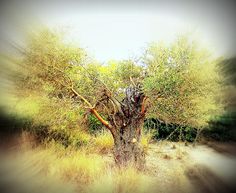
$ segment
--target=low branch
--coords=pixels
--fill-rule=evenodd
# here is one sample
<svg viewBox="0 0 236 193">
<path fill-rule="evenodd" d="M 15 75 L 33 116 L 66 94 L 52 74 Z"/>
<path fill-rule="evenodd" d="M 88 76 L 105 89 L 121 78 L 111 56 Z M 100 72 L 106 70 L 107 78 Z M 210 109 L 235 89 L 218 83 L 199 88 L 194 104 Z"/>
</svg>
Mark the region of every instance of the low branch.
<svg viewBox="0 0 236 193">
<path fill-rule="evenodd" d="M 90 111 L 104 126 L 108 129 L 109 129 L 113 136 L 115 135 L 115 129 L 110 125 L 108 121 L 104 120 L 97 111 L 93 108 L 91 108 Z"/>
<path fill-rule="evenodd" d="M 87 101 L 89 100 L 87 100 L 81 95 L 76 91 L 75 91 L 73 87 L 71 88 L 74 94 L 75 94 L 85 102 L 88 106 L 88 109 L 89 107 L 91 113 L 94 114 L 95 117 L 106 127 L 110 130 L 112 129 L 111 125 L 100 116 L 99 114 L 94 108 L 90 102 Z"/>
<path fill-rule="evenodd" d="M 109 129 L 111 129 L 111 125 L 106 121 L 102 118 L 96 110 L 92 108 L 91 110 L 90 108 L 90 111 L 93 115 L 94 113 L 94 115 L 103 125 Z"/>
<path fill-rule="evenodd" d="M 73 86 L 73 80 L 72 82 L 71 78 L 68 77 L 70 81 L 71 85 L 70 88 L 74 94 L 80 98 L 84 103 L 88 105 L 88 109 L 89 108 L 91 113 L 94 114 L 95 117 L 107 128 L 111 131 L 112 135 L 114 135 L 114 131 L 115 132 L 111 125 L 105 120 L 101 117 L 99 113 L 95 110 L 95 106 L 94 106 L 86 99 L 75 90 Z M 64 86 L 66 85 L 61 84 Z"/>
<path fill-rule="evenodd" d="M 146 95 L 143 99 L 141 107 L 141 114 L 144 115 L 146 111 L 146 102 L 147 98 Z"/>
</svg>

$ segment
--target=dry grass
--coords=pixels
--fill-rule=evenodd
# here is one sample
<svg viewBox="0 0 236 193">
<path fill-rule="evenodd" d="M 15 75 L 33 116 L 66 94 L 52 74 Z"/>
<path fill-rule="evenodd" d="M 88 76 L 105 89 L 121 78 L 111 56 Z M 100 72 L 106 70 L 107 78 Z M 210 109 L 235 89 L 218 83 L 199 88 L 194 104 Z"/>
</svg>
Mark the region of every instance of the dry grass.
<svg viewBox="0 0 236 193">
<path fill-rule="evenodd" d="M 80 150 L 76 150 L 73 148 L 68 148 L 66 149 L 61 145 L 55 142 L 51 142 L 46 148 L 28 149 L 24 146 L 23 150 L 18 151 L 19 155 L 14 157 L 14 161 L 11 159 L 17 166 L 19 170 L 20 167 L 20 174 L 23 175 L 26 171 L 34 173 L 36 178 L 37 184 L 41 184 L 43 186 L 49 186 L 45 183 L 45 179 L 51 179 L 58 180 L 59 183 L 64 183 L 70 186 L 73 185 L 76 192 L 83 192 L 87 193 L 98 192 L 111 192 L 123 193 L 134 192 L 141 193 L 145 192 L 149 189 L 152 178 L 146 174 L 137 170 L 132 167 L 121 169 L 116 167 L 113 162 L 113 158 L 103 154 L 88 153 L 85 149 Z M 44 177 L 42 181 L 42 176 L 46 176 Z M 11 172 L 14 173 L 15 169 Z"/>
<path fill-rule="evenodd" d="M 152 177 L 151 177 L 146 174 L 139 171 L 138 171 L 132 167 L 127 167 L 129 168 L 121 169 L 117 168 L 113 168 L 113 170 L 107 170 L 103 176 L 101 177 L 103 178 L 98 179 L 92 184 L 87 188 L 87 192 L 95 193 L 96 192 L 101 193 L 105 192 L 106 193 L 111 193 L 115 192 L 117 193 L 121 193 L 138 192 L 136 193 L 153 192 L 151 184 L 152 186 L 153 181 Z"/>
<path fill-rule="evenodd" d="M 165 193 L 180 192 L 193 192 L 193 185 L 186 174 L 191 167 L 195 167 L 195 161 L 189 157 L 189 152 L 193 150 L 191 146 L 186 146 L 182 143 L 159 142 L 158 144 L 148 144 L 149 137 L 145 136 L 143 143 L 147 148 L 147 167 L 145 171 L 138 171 L 133 167 L 121 168 L 117 168 L 114 163 L 113 158 L 109 150 L 112 146 L 113 142 L 110 135 L 107 133 L 99 136 L 86 146 L 76 149 L 72 146 L 66 148 L 60 144 L 53 141 L 42 147 L 32 148 L 29 146 L 24 145 L 17 155 L 10 159 L 13 163 L 17 163 L 15 167 L 10 166 L 12 173 L 19 175 L 23 178 L 26 178 L 26 173 L 33 173 L 36 182 L 33 181 L 33 178 L 28 178 L 25 182 L 27 185 L 30 180 L 31 186 L 43 186 L 45 191 L 51 186 L 53 178 L 55 186 L 64 186 L 60 188 L 62 192 L 71 192 L 98 193 L 102 192 L 107 193 L 129 193 L 133 192 L 138 193 L 147 193 L 161 192 Z M 27 136 L 26 135 L 22 138 L 26 140 Z M 197 175 L 201 175 L 198 171 L 196 171 Z M 19 171 L 16 173 L 17 167 Z"/>
<path fill-rule="evenodd" d="M 143 172 L 137 171 L 134 167 L 130 167 L 122 169 L 116 167 L 113 162 L 113 157 L 103 154 L 92 153 L 87 149 L 75 150 L 74 148 L 70 147 L 66 149 L 61 145 L 55 142 L 50 142 L 46 148 L 39 148 L 31 150 L 23 150 L 23 153 L 17 162 L 21 165 L 25 165 L 25 168 L 30 167 L 34 168 L 33 171 L 37 171 L 38 174 L 43 175 L 50 179 L 55 177 L 59 180 L 68 183 L 73 183 L 76 187 L 76 191 L 90 193 L 97 192 L 124 193 L 135 192 L 139 193 L 150 192 L 154 192 L 158 186 L 156 186 L 157 180 L 155 176 L 147 170 Z"/>
<path fill-rule="evenodd" d="M 113 140 L 111 133 L 107 132 L 103 132 L 105 133 L 102 133 L 97 136 L 93 139 L 93 145 L 92 147 L 95 151 L 96 149 L 96 152 L 104 154 L 111 152 L 114 143 Z"/>
</svg>

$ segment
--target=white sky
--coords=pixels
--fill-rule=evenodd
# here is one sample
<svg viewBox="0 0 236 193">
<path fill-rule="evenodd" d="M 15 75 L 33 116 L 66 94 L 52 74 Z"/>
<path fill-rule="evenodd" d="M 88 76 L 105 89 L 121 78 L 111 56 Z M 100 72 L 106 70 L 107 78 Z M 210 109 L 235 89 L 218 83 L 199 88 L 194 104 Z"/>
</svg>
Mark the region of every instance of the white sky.
<svg viewBox="0 0 236 193">
<path fill-rule="evenodd" d="M 68 41 L 78 43 L 85 48 L 100 61 L 106 61 L 110 59 L 126 59 L 130 57 L 134 57 L 140 55 L 145 48 L 150 42 L 159 40 L 170 41 L 174 39 L 178 33 L 189 31 L 191 28 L 186 21 L 184 22 L 175 18 L 168 17 L 162 14 L 158 15 L 153 13 L 144 12 L 140 11 L 141 12 L 117 12 L 95 13 L 85 13 L 69 14 L 62 18 L 57 17 L 52 21 L 46 21 L 49 26 L 64 26 L 67 36 Z"/>
<path fill-rule="evenodd" d="M 7 6 L 13 15 L 11 21 L 15 19 L 19 20 L 31 25 L 31 21 L 35 19 L 53 28 L 66 30 L 66 39 L 87 49 L 90 55 L 94 56 L 99 61 L 104 62 L 113 59 L 125 59 L 132 57 L 139 56 L 150 42 L 155 41 L 159 41 L 170 42 L 175 39 L 178 34 L 189 33 L 199 39 L 210 48 L 215 55 L 219 55 L 230 56 L 235 54 L 234 44 L 235 44 L 233 9 L 229 4 L 224 4 L 209 0 L 196 3 L 189 1 L 181 1 L 182 3 L 175 1 L 163 3 L 162 1 L 133 3 L 128 4 L 126 3 L 115 4 L 101 3 L 71 3 L 64 1 L 64 3 L 50 3 L 42 1 L 32 3 L 16 3 Z M 20 28 L 13 24 L 16 31 Z M 10 22 L 4 22 L 9 25 Z"/>
</svg>

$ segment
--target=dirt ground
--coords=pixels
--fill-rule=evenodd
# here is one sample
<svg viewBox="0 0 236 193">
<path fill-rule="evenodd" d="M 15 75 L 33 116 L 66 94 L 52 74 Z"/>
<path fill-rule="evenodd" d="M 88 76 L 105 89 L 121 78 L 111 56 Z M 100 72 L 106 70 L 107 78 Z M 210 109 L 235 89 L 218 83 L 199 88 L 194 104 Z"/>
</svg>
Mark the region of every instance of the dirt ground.
<svg viewBox="0 0 236 193">
<path fill-rule="evenodd" d="M 177 192 L 196 192 L 211 193 L 236 192 L 236 185 L 235 181 L 236 177 L 236 164 L 235 143 L 218 143 L 214 142 L 205 145 L 201 144 L 194 146 L 191 144 L 164 142 L 160 142 L 150 146 L 149 154 L 147 158 L 147 164 L 149 169 L 157 178 L 160 192 L 173 192 L 173 188 Z"/>
</svg>

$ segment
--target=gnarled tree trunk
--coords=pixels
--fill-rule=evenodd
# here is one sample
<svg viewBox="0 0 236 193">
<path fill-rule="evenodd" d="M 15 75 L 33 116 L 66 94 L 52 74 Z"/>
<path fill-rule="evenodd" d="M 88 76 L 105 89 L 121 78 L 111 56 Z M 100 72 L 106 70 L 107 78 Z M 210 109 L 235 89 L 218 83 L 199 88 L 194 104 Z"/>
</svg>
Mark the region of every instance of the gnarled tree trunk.
<svg viewBox="0 0 236 193">
<path fill-rule="evenodd" d="M 125 127 L 121 127 L 118 134 L 114 136 L 114 155 L 115 161 L 118 165 L 122 166 L 126 166 L 128 164 L 134 164 L 138 168 L 142 169 L 144 167 L 145 163 L 145 154 L 142 146 L 140 142 L 141 138 L 141 126 L 140 124 L 135 122 L 136 121 L 132 121 L 130 124 Z"/>
<path fill-rule="evenodd" d="M 138 87 L 130 87 L 126 89 L 126 95 L 120 104 L 120 110 L 113 115 L 115 116 L 110 116 L 110 120 L 112 128 L 115 128 L 113 133 L 114 143 L 114 155 L 115 161 L 118 165 L 123 166 L 127 166 L 125 165 L 132 164 L 136 166 L 136 167 L 140 169 L 144 168 L 145 162 L 145 154 L 143 148 L 141 144 L 141 133 L 143 125 L 146 110 L 144 105 L 145 101 L 145 97 L 140 88 Z"/>
<path fill-rule="evenodd" d="M 114 154 L 115 162 L 120 166 L 126 166 L 129 164 L 134 164 L 138 169 L 143 169 L 145 165 L 145 154 L 143 148 L 141 144 L 141 133 L 146 111 L 146 107 L 145 103 L 146 99 L 140 87 L 141 86 L 131 86 L 126 89 L 125 94 L 125 98 L 121 102 L 116 99 L 109 93 L 107 93 L 107 90 L 104 90 L 104 97 L 96 104 L 106 101 L 105 105 L 109 107 L 109 103 L 113 108 L 113 112 L 108 115 L 109 120 L 107 121 L 104 120 L 95 109 L 96 105 L 92 106 L 85 98 L 78 93 L 72 88 L 73 93 L 82 99 L 89 107 L 92 114 L 105 126 L 109 129 L 113 137 L 114 141 Z"/>
</svg>

